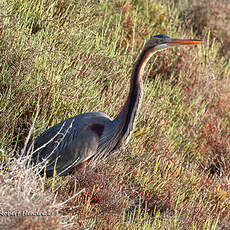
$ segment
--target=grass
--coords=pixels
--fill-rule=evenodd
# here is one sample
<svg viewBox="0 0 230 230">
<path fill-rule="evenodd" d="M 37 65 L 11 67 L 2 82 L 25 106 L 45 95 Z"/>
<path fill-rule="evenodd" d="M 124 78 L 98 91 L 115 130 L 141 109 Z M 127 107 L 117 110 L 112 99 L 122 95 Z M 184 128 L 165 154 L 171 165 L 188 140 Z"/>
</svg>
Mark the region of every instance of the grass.
<svg viewBox="0 0 230 230">
<path fill-rule="evenodd" d="M 15 229 L 57 228 L 122 229 L 228 229 L 230 222 L 230 204 L 229 183 L 230 147 L 229 64 L 227 47 L 220 42 L 222 38 L 227 43 L 226 28 L 218 19 L 218 26 L 214 26 L 215 20 L 207 20 L 206 2 L 181 4 L 183 1 L 129 1 L 76 1 L 48 0 L 28 2 L 24 0 L 11 1 L 5 0 L 1 3 L 0 22 L 0 99 L 0 145 L 2 162 L 0 182 L 2 196 L 0 200 L 2 210 L 49 211 L 53 215 L 46 217 L 0 217 L 0 226 L 4 226 L 6 220 L 8 224 L 21 223 Z M 113 118 L 119 112 L 126 99 L 129 87 L 129 77 L 134 63 L 144 43 L 151 35 L 163 33 L 173 37 L 196 37 L 206 40 L 206 45 L 189 48 L 180 48 L 161 52 L 152 59 L 146 70 L 144 78 L 144 99 L 135 131 L 128 145 L 104 161 L 98 164 L 97 169 L 88 167 L 85 172 L 63 178 L 48 179 L 39 177 L 37 170 L 26 169 L 25 161 L 15 160 L 15 155 L 19 155 L 34 121 L 33 138 L 46 129 L 66 118 L 89 111 L 103 111 Z M 218 7 L 215 11 L 222 15 L 223 7 Z M 200 15 L 196 17 L 198 4 Z M 218 1 L 212 0 L 211 5 Z"/>
</svg>

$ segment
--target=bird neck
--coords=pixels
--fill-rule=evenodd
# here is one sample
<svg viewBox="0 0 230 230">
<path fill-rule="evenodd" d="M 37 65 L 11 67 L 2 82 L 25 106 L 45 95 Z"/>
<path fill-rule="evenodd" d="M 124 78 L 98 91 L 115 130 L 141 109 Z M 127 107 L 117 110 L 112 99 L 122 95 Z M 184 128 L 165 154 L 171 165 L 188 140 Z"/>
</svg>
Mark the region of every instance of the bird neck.
<svg viewBox="0 0 230 230">
<path fill-rule="evenodd" d="M 142 80 L 144 69 L 149 59 L 150 59 L 154 52 L 150 49 L 146 48 L 144 48 L 134 66 L 130 82 L 130 88 L 128 97 L 121 111 L 113 121 L 116 125 L 118 127 L 115 133 L 113 140 L 115 141 L 115 145 L 114 149 L 127 142 L 129 137 L 133 130 L 135 126 L 136 119 L 137 119 L 142 100 L 143 93 Z"/>
</svg>

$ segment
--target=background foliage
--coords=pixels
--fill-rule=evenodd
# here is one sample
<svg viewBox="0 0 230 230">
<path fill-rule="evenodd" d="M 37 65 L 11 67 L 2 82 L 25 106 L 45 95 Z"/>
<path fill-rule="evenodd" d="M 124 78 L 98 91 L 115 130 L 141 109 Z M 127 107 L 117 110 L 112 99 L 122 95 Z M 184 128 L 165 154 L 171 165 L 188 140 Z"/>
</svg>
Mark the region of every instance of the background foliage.
<svg viewBox="0 0 230 230">
<path fill-rule="evenodd" d="M 59 228 L 120 229 L 230 229 L 230 189 L 230 127 L 229 28 L 229 15 L 230 4 L 228 0 L 176 1 L 163 0 L 107 1 L 44 0 L 40 1 L 4 0 L 0 4 L 0 144 L 2 163 L 0 180 L 2 196 L 0 200 L 2 210 L 13 210 L 50 211 L 53 216 L 39 218 L 23 217 L 0 217 L 0 225 L 5 226 L 6 219 L 10 224 L 10 229 L 40 228 L 55 229 Z M 161 33 L 174 37 L 203 39 L 206 43 L 198 47 L 170 49 L 157 54 L 150 62 L 144 75 L 144 99 L 136 129 L 129 144 L 122 150 L 118 151 L 104 162 L 100 162 L 96 169 L 88 168 L 86 172 L 64 178 L 52 179 L 40 178 L 36 170 L 27 169 L 24 161 L 16 160 L 12 162 L 23 147 L 31 126 L 34 122 L 33 138 L 49 127 L 66 118 L 89 111 L 103 111 L 113 118 L 119 112 L 127 97 L 132 66 L 145 42 L 150 36 Z M 21 226 L 16 225 L 18 219 Z"/>
</svg>

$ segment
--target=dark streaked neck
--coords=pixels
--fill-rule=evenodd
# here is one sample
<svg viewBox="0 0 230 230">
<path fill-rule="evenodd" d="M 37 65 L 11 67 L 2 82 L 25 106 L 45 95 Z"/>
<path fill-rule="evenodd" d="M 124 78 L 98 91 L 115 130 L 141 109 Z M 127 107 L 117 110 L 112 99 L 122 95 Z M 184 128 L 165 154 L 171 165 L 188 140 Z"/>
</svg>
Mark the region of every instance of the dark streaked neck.
<svg viewBox="0 0 230 230">
<path fill-rule="evenodd" d="M 139 111 L 142 101 L 143 92 L 142 83 L 142 77 L 144 70 L 145 67 L 148 61 L 154 53 L 152 49 L 146 48 L 144 48 L 134 66 L 134 68 L 131 77 L 130 85 L 130 89 L 127 101 L 126 102 L 121 111 L 113 121 L 117 128 L 113 138 L 114 150 L 122 144 L 127 142 L 129 137 L 133 130 L 135 126 L 135 122 L 138 116 Z"/>
</svg>

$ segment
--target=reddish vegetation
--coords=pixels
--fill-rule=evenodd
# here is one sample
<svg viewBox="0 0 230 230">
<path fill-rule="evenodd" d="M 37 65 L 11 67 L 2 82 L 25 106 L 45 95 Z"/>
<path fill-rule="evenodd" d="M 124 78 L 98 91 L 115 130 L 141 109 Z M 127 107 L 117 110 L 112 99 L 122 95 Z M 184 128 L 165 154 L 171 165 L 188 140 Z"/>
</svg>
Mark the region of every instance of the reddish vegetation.
<svg viewBox="0 0 230 230">
<path fill-rule="evenodd" d="M 79 192 L 76 198 L 73 199 L 66 203 L 65 207 L 62 209 L 61 213 L 65 215 L 75 215 L 79 226 L 82 226 L 85 219 L 92 215 L 97 217 L 97 221 L 102 223 L 106 229 L 111 229 L 120 223 L 120 218 L 116 219 L 110 215 L 119 216 L 124 208 L 127 207 L 127 201 L 126 196 L 123 190 L 123 184 L 119 182 L 117 170 L 112 163 L 111 158 L 106 167 L 102 162 L 97 168 L 92 168 L 91 164 L 85 169 L 80 169 L 74 173 L 74 177 L 70 176 L 66 179 L 68 180 L 67 187 L 61 187 L 58 192 L 59 194 L 60 200 L 67 199 L 72 196 Z"/>
</svg>

